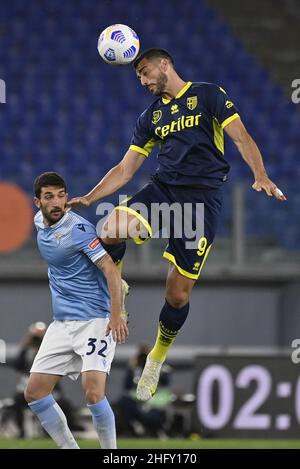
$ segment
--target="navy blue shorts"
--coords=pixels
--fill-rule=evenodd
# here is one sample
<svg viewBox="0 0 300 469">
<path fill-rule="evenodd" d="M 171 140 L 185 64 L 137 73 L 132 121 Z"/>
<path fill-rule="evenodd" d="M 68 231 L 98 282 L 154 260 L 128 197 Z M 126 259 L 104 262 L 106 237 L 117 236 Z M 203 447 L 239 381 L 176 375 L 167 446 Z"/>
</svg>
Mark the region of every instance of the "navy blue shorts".
<svg viewBox="0 0 300 469">
<path fill-rule="evenodd" d="M 163 256 L 175 265 L 181 274 L 192 279 L 198 279 L 214 239 L 222 205 L 222 189 L 168 185 L 163 184 L 154 176 L 151 181 L 132 197 L 121 203 L 116 209 L 126 211 L 136 216 L 147 230 L 147 238 L 133 238 L 137 244 L 143 243 L 146 239 L 158 237 L 168 238 L 168 243 Z"/>
</svg>

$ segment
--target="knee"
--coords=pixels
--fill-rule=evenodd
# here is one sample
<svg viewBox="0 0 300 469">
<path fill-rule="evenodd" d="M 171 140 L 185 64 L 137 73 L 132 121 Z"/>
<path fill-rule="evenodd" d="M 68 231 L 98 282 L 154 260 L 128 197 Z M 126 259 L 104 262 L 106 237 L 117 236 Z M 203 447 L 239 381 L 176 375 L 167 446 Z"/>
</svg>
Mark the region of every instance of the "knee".
<svg viewBox="0 0 300 469">
<path fill-rule="evenodd" d="M 95 404 L 104 399 L 105 395 L 101 391 L 93 389 L 87 389 L 85 393 L 85 397 L 87 404 Z"/>
<path fill-rule="evenodd" d="M 29 403 L 40 399 L 46 396 L 41 396 L 39 392 L 34 388 L 30 386 L 27 386 L 24 391 L 24 397 L 27 403 Z"/>
<path fill-rule="evenodd" d="M 169 304 L 174 308 L 179 309 L 186 305 L 188 303 L 189 299 L 189 295 L 186 291 L 173 288 L 167 290 L 166 298 Z"/>
</svg>

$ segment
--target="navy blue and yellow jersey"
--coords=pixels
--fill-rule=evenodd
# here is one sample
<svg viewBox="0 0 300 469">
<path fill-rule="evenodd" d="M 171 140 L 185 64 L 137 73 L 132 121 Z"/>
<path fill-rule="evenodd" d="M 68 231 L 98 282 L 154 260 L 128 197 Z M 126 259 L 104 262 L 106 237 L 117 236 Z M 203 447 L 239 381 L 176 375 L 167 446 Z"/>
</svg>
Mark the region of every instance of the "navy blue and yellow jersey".
<svg viewBox="0 0 300 469">
<path fill-rule="evenodd" d="M 194 83 L 188 82 L 173 100 L 159 98 L 147 109 L 138 118 L 131 143 L 130 148 L 144 155 L 148 156 L 156 144 L 160 146 L 157 158 L 159 163 L 156 174 L 160 182 L 173 185 L 205 185 L 216 188 L 220 186 L 227 178 L 227 174 L 230 168 L 224 157 L 224 139 L 223 128 L 239 116 L 236 108 L 223 89 L 216 84 L 201 82 Z"/>
</svg>

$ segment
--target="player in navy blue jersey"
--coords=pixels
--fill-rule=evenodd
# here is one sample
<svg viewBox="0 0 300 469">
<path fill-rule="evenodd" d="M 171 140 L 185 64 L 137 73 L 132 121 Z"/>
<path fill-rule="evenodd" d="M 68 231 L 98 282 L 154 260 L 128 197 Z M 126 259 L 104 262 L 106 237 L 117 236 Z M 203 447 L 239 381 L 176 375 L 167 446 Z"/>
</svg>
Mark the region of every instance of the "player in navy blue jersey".
<svg viewBox="0 0 300 469">
<path fill-rule="evenodd" d="M 131 198 L 116 208 L 104 227 L 103 244 L 115 262 L 119 262 L 125 251 L 125 240 L 130 237 L 137 243 L 142 243 L 146 238 L 152 237 L 167 224 L 169 242 L 163 255 L 170 262 L 166 285 L 166 299 L 160 314 L 156 343 L 148 356 L 144 370 L 137 387 L 137 397 L 141 400 L 148 400 L 156 390 L 162 364 L 188 314 L 189 308 L 189 298 L 193 287 L 200 274 L 213 242 L 222 205 L 222 186 L 228 177 L 229 165 L 224 157 L 224 130 L 233 140 L 242 156 L 252 170 L 254 177 L 253 190 L 265 191 L 268 196 L 274 196 L 279 200 L 286 200 L 285 196 L 268 177 L 259 149 L 243 125 L 237 109 L 222 87 L 215 84 L 202 82 L 196 83 L 184 81 L 176 72 L 173 59 L 168 52 L 162 49 L 149 49 L 140 55 L 134 62 L 135 71 L 141 84 L 158 98 L 141 114 L 137 121 L 130 147 L 121 162 L 110 170 L 93 190 L 85 196 L 72 199 L 70 205 L 82 204 L 86 206 L 115 192 L 127 183 L 143 163 L 154 147 L 159 146 L 157 159 L 159 164 L 156 172 L 146 186 Z M 159 222 L 154 215 L 157 205 L 191 207 L 182 217 L 178 214 L 159 217 Z M 191 230 L 195 233 L 192 245 L 189 229 L 195 228 L 200 219 L 201 230 Z"/>
<path fill-rule="evenodd" d="M 82 384 L 87 402 L 102 448 L 116 449 L 116 432 L 114 414 L 105 395 L 106 378 L 111 366 L 115 351 L 116 342 L 123 343 L 128 335 L 128 327 L 122 318 L 121 283 L 120 272 L 101 244 L 94 226 L 83 218 L 71 211 L 65 212 L 67 197 L 65 181 L 57 173 L 47 172 L 37 177 L 34 184 L 36 206 L 40 209 L 34 219 L 37 232 L 37 240 L 40 253 L 48 265 L 48 275 L 51 294 L 54 320 L 47 330 L 30 371 L 30 376 L 24 395 L 31 409 L 38 417 L 42 425 L 61 449 L 79 448 L 69 428 L 64 414 L 52 395 L 52 391 L 56 384 L 65 376 L 75 379 L 81 374 Z"/>
</svg>

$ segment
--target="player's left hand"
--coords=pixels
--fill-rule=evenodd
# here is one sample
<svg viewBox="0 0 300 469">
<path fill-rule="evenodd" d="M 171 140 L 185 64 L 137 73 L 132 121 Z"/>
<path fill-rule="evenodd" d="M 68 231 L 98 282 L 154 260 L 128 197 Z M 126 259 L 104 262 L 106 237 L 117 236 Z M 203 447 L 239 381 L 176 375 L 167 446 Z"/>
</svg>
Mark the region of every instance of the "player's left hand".
<svg viewBox="0 0 300 469">
<path fill-rule="evenodd" d="M 66 205 L 67 209 L 70 210 L 75 207 L 76 208 L 85 207 L 89 207 L 90 205 L 90 203 L 86 196 L 81 196 L 83 197 L 75 197 L 69 200 Z"/>
<path fill-rule="evenodd" d="M 274 196 L 279 200 L 283 201 L 287 200 L 285 196 L 281 190 L 266 176 L 267 177 L 260 178 L 255 180 L 255 182 L 252 186 L 253 189 L 260 192 L 261 190 L 265 191 L 267 195 L 271 197 Z"/>
<path fill-rule="evenodd" d="M 118 344 L 126 343 L 125 342 L 128 337 L 129 333 L 127 325 L 124 320 L 120 317 L 119 318 L 115 318 L 111 317 L 109 322 L 107 326 L 106 333 L 105 335 L 108 336 L 111 331 L 114 341 Z"/>
</svg>

